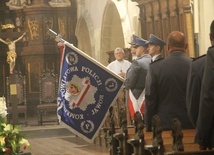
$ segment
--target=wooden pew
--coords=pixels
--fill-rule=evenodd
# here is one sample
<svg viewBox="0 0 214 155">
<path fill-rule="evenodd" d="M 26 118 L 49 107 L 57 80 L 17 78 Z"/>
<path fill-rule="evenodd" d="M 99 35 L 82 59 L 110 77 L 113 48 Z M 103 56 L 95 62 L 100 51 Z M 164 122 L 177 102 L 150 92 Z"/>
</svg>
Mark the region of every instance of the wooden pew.
<svg viewBox="0 0 214 155">
<path fill-rule="evenodd" d="M 131 132 L 136 129 L 134 129 L 134 126 L 127 126 L 126 109 L 124 108 L 123 107 L 120 111 L 120 117 L 119 121 L 120 126 L 119 128 L 115 128 L 115 132 L 114 133 L 112 136 L 112 138 L 113 138 L 115 142 L 114 143 L 115 146 L 111 147 L 114 148 L 118 148 L 113 150 L 117 152 L 113 152 L 118 155 L 128 155 L 132 153 L 133 152 L 132 148 L 127 142 L 128 139 L 131 134 L 132 136 Z"/>
<path fill-rule="evenodd" d="M 192 154 L 201 155 L 205 155 L 214 154 L 214 150 L 210 151 L 200 150 L 199 145 L 195 143 L 194 144 L 195 134 L 195 129 L 182 130 L 181 127 L 180 121 L 178 119 L 174 119 L 173 122 L 172 127 L 172 131 L 163 131 L 162 130 L 160 138 L 161 137 L 163 142 L 162 145 L 163 151 L 160 151 L 159 154 L 174 155 L 194 155 Z M 146 132 L 144 133 L 145 137 L 145 149 L 146 147 L 154 145 L 154 131 L 152 132 Z M 155 128 L 156 127 L 157 129 L 157 126 L 153 127 Z"/>
<path fill-rule="evenodd" d="M 127 143 L 131 145 L 133 147 L 133 151 L 132 154 L 137 155 L 144 155 L 145 153 L 144 144 L 145 146 L 144 137 L 144 125 L 141 114 L 140 112 L 136 112 L 134 116 L 134 129 L 135 129 L 133 133 L 133 129 L 129 131 L 129 137 L 128 135 L 129 139 L 128 138 Z M 131 133 L 133 134 L 130 134 Z"/>
<path fill-rule="evenodd" d="M 194 143 L 195 133 L 195 129 L 182 130 L 180 122 L 177 119 L 173 120 L 174 126 L 171 131 L 162 131 L 161 126 L 160 117 L 154 117 L 153 124 L 153 132 L 146 132 L 144 129 L 144 125 L 142 125 L 141 115 L 137 114 L 135 120 L 134 126 L 128 126 L 126 121 L 125 112 L 121 110 L 120 127 L 114 127 L 114 120 L 112 115 L 111 119 L 112 123 L 111 122 L 110 128 L 105 131 L 109 131 L 110 141 L 110 155 L 152 155 L 150 154 L 157 155 L 210 155 L 214 155 L 214 150 L 207 151 L 199 149 L 199 145 Z"/>
</svg>

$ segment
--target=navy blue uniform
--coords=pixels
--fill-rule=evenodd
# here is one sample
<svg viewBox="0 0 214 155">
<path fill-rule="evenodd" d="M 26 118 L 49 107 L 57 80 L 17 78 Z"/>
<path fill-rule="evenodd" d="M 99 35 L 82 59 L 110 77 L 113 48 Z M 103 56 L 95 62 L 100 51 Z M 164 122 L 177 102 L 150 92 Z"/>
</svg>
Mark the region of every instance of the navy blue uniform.
<svg viewBox="0 0 214 155">
<path fill-rule="evenodd" d="M 201 84 L 203 76 L 204 70 L 205 61 L 206 55 L 203 55 L 193 60 L 190 67 L 189 72 L 187 86 L 186 103 L 187 107 L 188 115 L 193 125 L 196 127 L 197 117 L 198 119 L 199 105 L 201 89 Z"/>
<path fill-rule="evenodd" d="M 147 131 L 151 131 L 152 123 L 152 119 L 155 114 L 159 114 L 162 124 L 163 130 L 170 130 L 173 117 L 174 118 L 178 118 L 181 122 L 183 129 L 194 128 L 188 118 L 186 106 L 185 102 L 186 98 L 186 89 L 188 72 L 190 64 L 193 59 L 188 58 L 185 53 L 181 51 L 173 51 L 167 58 L 160 60 L 156 61 L 150 65 L 147 76 L 146 81 L 146 86 L 145 97 L 146 101 L 145 106 L 145 122 Z"/>
<path fill-rule="evenodd" d="M 213 46 L 208 49 L 208 50 L 205 63 L 204 74 L 202 81 L 201 90 L 200 102 L 199 113 L 197 122 L 196 133 L 196 142 L 200 144 L 202 146 L 212 148 L 214 147 L 214 46 Z"/>
</svg>

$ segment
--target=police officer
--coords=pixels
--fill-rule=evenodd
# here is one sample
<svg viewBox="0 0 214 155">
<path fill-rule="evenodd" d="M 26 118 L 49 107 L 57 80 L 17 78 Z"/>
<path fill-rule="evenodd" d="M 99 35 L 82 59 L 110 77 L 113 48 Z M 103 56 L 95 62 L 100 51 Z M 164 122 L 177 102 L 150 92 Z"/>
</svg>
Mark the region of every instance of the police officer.
<svg viewBox="0 0 214 155">
<path fill-rule="evenodd" d="M 138 99 L 145 96 L 142 94 L 145 87 L 145 79 L 147 74 L 147 70 L 149 65 L 151 61 L 151 56 L 149 55 L 147 50 L 148 46 L 148 41 L 143 39 L 137 38 L 136 44 L 134 48 L 136 48 L 136 56 L 137 58 L 133 61 L 131 65 L 127 71 L 125 80 L 124 84 L 126 89 L 130 89 L 136 100 L 140 100 Z M 142 106 L 138 106 L 137 103 L 132 103 L 139 109 L 135 109 L 135 113 L 136 111 L 140 111 L 140 107 Z M 142 104 L 141 102 L 140 104 Z"/>
<path fill-rule="evenodd" d="M 178 31 L 174 31 L 168 35 L 168 42 L 167 49 L 170 55 L 164 59 L 158 60 L 153 62 L 149 67 L 146 82 L 146 92 L 145 97 L 146 101 L 145 106 L 145 123 L 147 131 L 151 131 L 152 123 L 152 119 L 155 114 L 159 114 L 162 124 L 162 130 L 171 130 L 171 123 L 174 118 L 178 118 L 181 122 L 183 129 L 193 128 L 188 118 L 187 114 L 186 103 L 185 105 L 187 78 L 188 72 L 191 60 L 185 53 L 187 46 L 184 34 Z"/>
<path fill-rule="evenodd" d="M 163 58 L 162 51 L 163 51 L 163 47 L 167 44 L 165 42 L 156 36 L 152 34 L 150 36 L 148 49 L 149 53 L 150 54 L 152 58 L 152 62 Z"/>
</svg>

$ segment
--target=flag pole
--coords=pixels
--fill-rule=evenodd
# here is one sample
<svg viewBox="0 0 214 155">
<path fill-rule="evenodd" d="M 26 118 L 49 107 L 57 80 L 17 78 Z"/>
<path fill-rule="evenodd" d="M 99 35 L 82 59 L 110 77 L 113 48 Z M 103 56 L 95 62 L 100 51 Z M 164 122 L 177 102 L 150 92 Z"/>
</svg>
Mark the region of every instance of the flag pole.
<svg viewBox="0 0 214 155">
<path fill-rule="evenodd" d="M 80 54 L 86 58 L 97 64 L 97 65 L 106 70 L 111 74 L 115 74 L 113 75 L 115 76 L 119 79 L 124 82 L 124 78 L 122 78 L 122 77 L 118 75 L 106 68 L 106 66 L 105 66 L 96 60 L 89 56 L 85 53 L 76 47 L 72 44 L 68 42 L 63 39 L 61 34 L 57 34 L 57 33 L 50 29 L 49 28 L 48 33 L 56 42 L 61 43 L 68 46 L 79 53 Z"/>
</svg>

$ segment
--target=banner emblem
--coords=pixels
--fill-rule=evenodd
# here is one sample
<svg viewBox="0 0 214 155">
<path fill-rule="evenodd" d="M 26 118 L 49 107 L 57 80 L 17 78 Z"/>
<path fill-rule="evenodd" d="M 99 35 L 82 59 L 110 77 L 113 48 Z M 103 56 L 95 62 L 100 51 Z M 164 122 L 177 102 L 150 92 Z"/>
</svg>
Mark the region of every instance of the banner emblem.
<svg viewBox="0 0 214 155">
<path fill-rule="evenodd" d="M 59 83 L 58 101 L 58 107 L 57 111 L 59 119 L 64 123 L 70 127 L 69 129 L 75 134 L 87 141 L 92 143 L 94 139 L 98 134 L 100 129 L 105 121 L 110 107 L 116 100 L 122 87 L 123 83 L 123 79 L 109 70 L 104 66 L 98 62 L 70 44 L 66 44 L 64 49 L 62 58 Z"/>
</svg>

